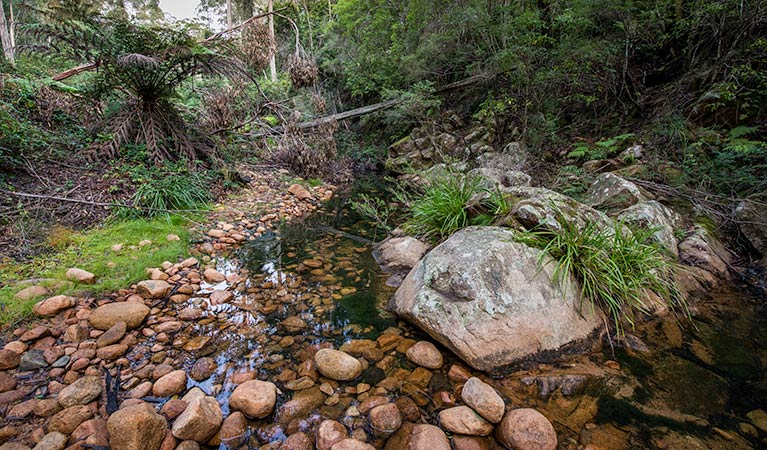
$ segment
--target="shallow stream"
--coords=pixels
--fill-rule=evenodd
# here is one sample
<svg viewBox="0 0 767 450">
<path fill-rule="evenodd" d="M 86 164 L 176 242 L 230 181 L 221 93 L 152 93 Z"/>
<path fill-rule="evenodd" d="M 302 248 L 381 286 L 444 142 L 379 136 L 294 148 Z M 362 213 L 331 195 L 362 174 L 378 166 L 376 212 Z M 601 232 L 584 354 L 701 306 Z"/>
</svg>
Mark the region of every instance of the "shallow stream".
<svg viewBox="0 0 767 450">
<path fill-rule="evenodd" d="M 248 376 L 277 382 L 282 390 L 276 416 L 251 424 L 251 448 L 300 430 L 312 429 L 322 418 L 344 419 L 349 407 L 358 404 L 367 388 L 372 395 L 377 385 L 398 370 L 412 371 L 416 368 L 399 352 L 392 352 L 364 371 L 361 379 L 342 385 L 330 399 L 308 400 L 291 411 L 279 408 L 295 394 L 282 387 L 302 378 L 308 349 L 331 345 L 337 348 L 352 339 L 376 339 L 383 333 L 398 334 L 409 340 L 426 337 L 388 314 L 384 307 L 394 291 L 371 255 L 372 242 L 384 237 L 352 210 L 349 203 L 361 190 L 376 196 L 379 185 L 365 179 L 349 190 L 340 192 L 317 213 L 245 244 L 233 256 L 217 259 L 217 270 L 225 274 L 237 274 L 243 279 L 232 303 L 213 306 L 204 296 L 190 301 L 206 309 L 205 316 L 180 343 L 188 353 L 187 371 L 200 356 L 211 356 L 219 363 L 216 373 L 203 382 L 189 382 L 217 395 L 227 416 L 226 406 L 237 376 Z M 704 294 L 692 305 L 692 319 L 669 316 L 642 323 L 626 341 L 603 345 L 603 350 L 557 366 L 542 365 L 535 369 L 512 373 L 492 381 L 513 407 L 537 407 L 556 425 L 561 448 L 582 448 L 589 444 L 605 448 L 761 448 L 767 435 L 767 417 L 746 417 L 753 410 L 767 409 L 767 329 L 760 299 L 742 292 Z M 446 375 L 452 363 L 461 363 L 445 350 L 446 364 L 425 379 L 411 380 L 417 388 L 409 389 L 404 382 L 399 391 L 417 401 L 425 420 L 436 424 L 436 412 L 457 398 L 457 384 Z M 361 418 L 348 417 L 350 428 L 362 428 L 372 442 L 376 439 Z M 226 286 L 204 285 L 206 292 Z M 398 372 L 407 381 L 413 372 Z"/>
</svg>

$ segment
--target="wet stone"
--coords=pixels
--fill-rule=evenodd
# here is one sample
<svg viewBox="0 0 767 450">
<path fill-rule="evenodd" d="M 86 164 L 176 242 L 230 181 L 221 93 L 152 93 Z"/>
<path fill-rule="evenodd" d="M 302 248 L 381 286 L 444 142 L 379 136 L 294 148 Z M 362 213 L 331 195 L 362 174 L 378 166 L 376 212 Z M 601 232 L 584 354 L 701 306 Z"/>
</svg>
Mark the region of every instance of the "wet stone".
<svg viewBox="0 0 767 450">
<path fill-rule="evenodd" d="M 43 350 L 27 350 L 21 357 L 20 362 L 18 368 L 19 371 L 27 371 L 36 370 L 48 367 L 48 363 L 45 359 L 44 352 Z"/>
<path fill-rule="evenodd" d="M 202 381 L 208 378 L 214 374 L 218 368 L 216 361 L 213 358 L 205 357 L 197 360 L 193 366 L 190 372 L 190 376 L 193 380 L 198 381 Z"/>
</svg>

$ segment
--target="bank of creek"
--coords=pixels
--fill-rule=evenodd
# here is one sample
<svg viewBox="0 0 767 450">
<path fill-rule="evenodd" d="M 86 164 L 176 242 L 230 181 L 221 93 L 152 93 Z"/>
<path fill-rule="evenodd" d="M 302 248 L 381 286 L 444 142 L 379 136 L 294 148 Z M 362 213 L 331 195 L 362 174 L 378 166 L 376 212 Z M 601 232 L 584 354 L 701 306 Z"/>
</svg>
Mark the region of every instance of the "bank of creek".
<svg viewBox="0 0 767 450">
<path fill-rule="evenodd" d="M 371 192 L 375 185 L 363 180 L 355 188 L 297 187 L 275 175 L 256 175 L 247 192 L 213 211 L 209 224 L 198 227 L 193 259 L 169 262 L 148 272 L 149 280 L 102 299 L 55 297 L 38 305 L 39 318 L 5 334 L 0 352 L 0 401 L 5 421 L 0 433 L 1 450 L 82 448 L 149 449 L 195 449 L 200 447 L 334 450 L 371 448 L 402 449 L 493 449 L 512 444 L 521 449 L 543 448 L 528 445 L 545 437 L 551 422 L 560 449 L 742 449 L 763 447 L 767 429 L 765 366 L 767 359 L 767 334 L 759 297 L 728 284 L 695 290 L 689 318 L 670 314 L 644 321 L 624 339 L 604 343 L 600 349 L 553 364 L 540 364 L 492 376 L 471 369 L 427 336 L 384 310 L 395 289 L 392 274 L 382 272 L 372 255 L 373 243 L 383 238 L 348 205 L 359 188 Z M 507 418 L 501 422 L 493 410 L 497 397 L 502 398 Z M 112 403 L 117 370 L 121 387 Z M 117 309 L 97 308 L 103 305 L 122 305 Z"/>
</svg>

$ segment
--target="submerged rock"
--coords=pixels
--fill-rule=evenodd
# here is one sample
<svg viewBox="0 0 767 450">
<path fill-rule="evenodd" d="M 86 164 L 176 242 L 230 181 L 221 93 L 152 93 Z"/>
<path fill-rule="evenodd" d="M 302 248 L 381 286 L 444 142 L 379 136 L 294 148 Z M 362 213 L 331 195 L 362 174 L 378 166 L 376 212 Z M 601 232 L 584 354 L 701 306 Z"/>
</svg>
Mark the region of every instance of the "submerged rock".
<svg viewBox="0 0 767 450">
<path fill-rule="evenodd" d="M 520 450 L 555 450 L 557 447 L 557 435 L 552 425 L 547 418 L 537 411 L 533 409 L 525 408 L 511 410 L 504 418 L 496 430 L 496 435 L 499 441 L 509 449 Z"/>
<path fill-rule="evenodd" d="M 346 353 L 337 350 L 327 349 L 321 349 L 316 354 L 314 360 L 318 370 L 324 376 L 331 379 L 341 381 L 348 381 L 356 378 L 361 374 L 363 369 L 361 364 L 357 359 Z"/>
<path fill-rule="evenodd" d="M 492 371 L 526 359 L 547 360 L 582 343 L 587 343 L 602 327 L 602 319 L 588 308 L 578 311 L 581 300 L 574 280 L 568 277 L 558 289 L 552 277 L 553 264 L 538 265 L 540 251 L 516 242 L 512 231 L 495 227 L 470 227 L 456 233 L 428 254 L 410 273 L 388 305 L 391 310 L 419 327 L 454 352 L 471 366 L 479 370 Z"/>
<path fill-rule="evenodd" d="M 425 255 L 429 248 L 427 244 L 409 236 L 402 237 L 393 237 L 385 240 L 376 246 L 374 253 L 373 253 L 377 261 L 384 269 L 389 271 L 404 270 L 410 270 Z"/>
</svg>

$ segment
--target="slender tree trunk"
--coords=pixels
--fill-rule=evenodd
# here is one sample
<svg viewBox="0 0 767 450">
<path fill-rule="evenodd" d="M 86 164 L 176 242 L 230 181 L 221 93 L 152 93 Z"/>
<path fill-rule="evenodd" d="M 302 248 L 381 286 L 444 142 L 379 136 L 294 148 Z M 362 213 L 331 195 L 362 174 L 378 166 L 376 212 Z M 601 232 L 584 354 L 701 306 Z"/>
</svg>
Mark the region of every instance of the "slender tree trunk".
<svg viewBox="0 0 767 450">
<path fill-rule="evenodd" d="M 227 29 L 231 29 L 233 25 L 232 12 L 232 0 L 227 0 Z"/>
<path fill-rule="evenodd" d="M 6 19 L 3 0 L 0 0 L 0 40 L 2 44 L 3 51 L 5 58 L 9 63 L 14 64 L 15 60 L 13 43 L 11 38 L 10 27 Z"/>
<path fill-rule="evenodd" d="M 275 52 L 273 52 L 270 61 L 270 71 L 271 79 L 273 82 L 277 82 L 276 59 L 276 41 L 274 27 L 274 19 L 272 14 L 273 10 L 273 0 L 268 0 L 268 13 L 270 13 L 268 20 L 269 22 L 269 28 L 270 38 L 275 44 Z"/>
</svg>

